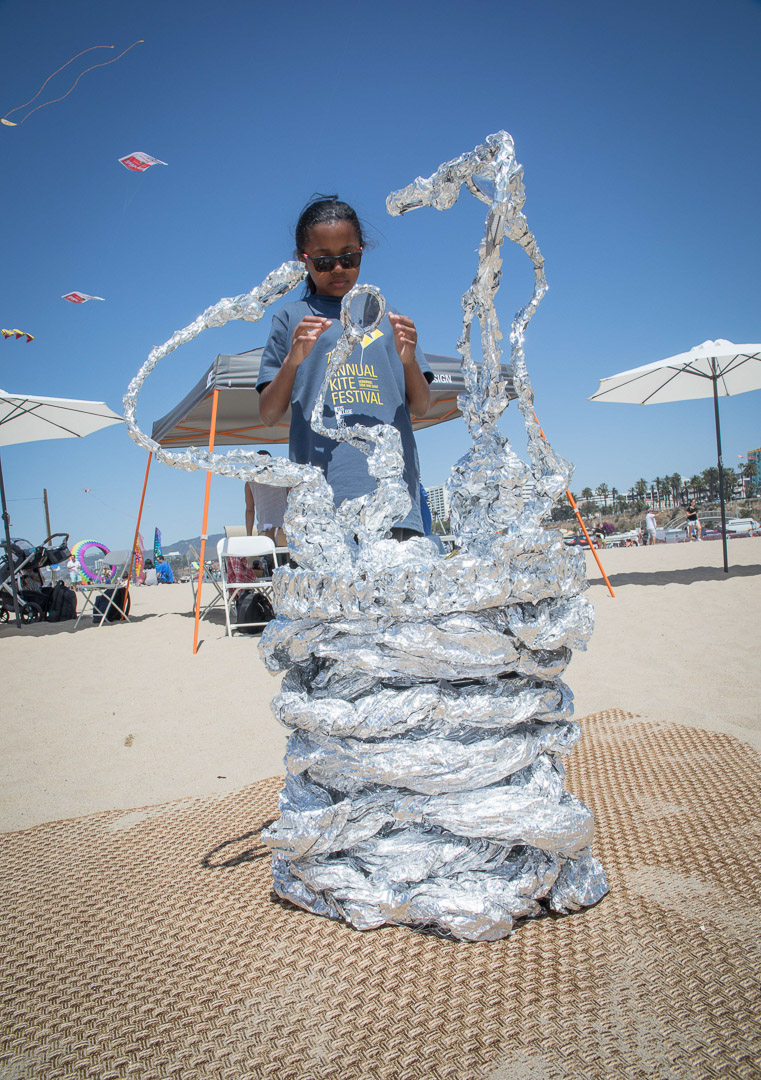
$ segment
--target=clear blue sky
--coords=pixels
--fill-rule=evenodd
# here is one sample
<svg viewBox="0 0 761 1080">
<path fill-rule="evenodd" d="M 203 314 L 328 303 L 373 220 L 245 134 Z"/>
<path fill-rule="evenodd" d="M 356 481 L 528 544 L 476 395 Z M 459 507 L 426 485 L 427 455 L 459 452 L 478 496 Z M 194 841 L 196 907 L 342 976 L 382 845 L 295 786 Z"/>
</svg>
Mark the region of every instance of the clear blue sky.
<svg viewBox="0 0 761 1080">
<path fill-rule="evenodd" d="M 466 194 L 452 211 L 421 210 L 396 220 L 385 215 L 385 196 L 504 128 L 512 134 L 525 172 L 527 218 L 545 256 L 550 290 L 529 328 L 526 351 L 540 419 L 554 447 L 576 464 L 573 490 L 605 482 L 624 491 L 639 478 L 676 471 L 688 476 L 716 462 L 711 401 L 647 407 L 588 403 L 601 377 L 688 349 L 710 337 L 759 342 L 761 281 L 761 95 L 758 88 L 761 6 L 756 0 L 568 0 L 365 4 L 199 0 L 5 0 L 0 4 L 3 50 L 0 115 L 25 101 L 71 55 L 94 44 L 116 45 L 114 52 L 91 52 L 51 81 L 40 101 L 64 92 L 82 67 L 111 58 L 137 38 L 146 39 L 118 62 L 88 73 L 66 100 L 42 109 L 17 128 L 1 128 L 4 278 L 0 324 L 33 332 L 35 342 L 0 341 L 0 388 L 13 391 L 104 400 L 119 412 L 123 393 L 149 351 L 219 298 L 246 291 L 292 254 L 292 225 L 311 193 L 338 191 L 373 227 L 378 246 L 364 260 L 362 278 L 379 286 L 396 306 L 415 318 L 425 351 L 453 354 L 460 325 L 460 296 L 472 279 L 485 208 Z M 8 447 L 1 452 L 14 533 L 38 542 L 44 534 L 42 488 L 48 488 L 53 527 L 118 548 L 130 543 L 147 458 L 119 426 L 86 438 Z M 140 398 L 139 419 L 144 430 L 182 398 L 215 355 L 263 345 L 270 319 L 236 324 L 206 333 L 161 364 Z M 158 524 L 167 543 L 200 533 L 203 478 L 157 465 L 152 471 L 143 526 L 146 540 Z M 463 424 L 459 420 L 419 434 L 423 482 L 438 484 L 469 445 Z M 722 400 L 725 463 L 761 443 L 760 394 Z M 518 251 L 507 252 L 498 308 L 504 329 L 531 294 L 530 262 Z M 210 532 L 244 517 L 240 484 L 214 478 Z M 138 149 L 168 162 L 141 175 L 126 171 L 116 159 Z M 504 428 L 519 450 L 523 443 L 519 413 L 511 407 Z M 59 298 L 75 288 L 107 299 L 77 307 Z"/>
</svg>

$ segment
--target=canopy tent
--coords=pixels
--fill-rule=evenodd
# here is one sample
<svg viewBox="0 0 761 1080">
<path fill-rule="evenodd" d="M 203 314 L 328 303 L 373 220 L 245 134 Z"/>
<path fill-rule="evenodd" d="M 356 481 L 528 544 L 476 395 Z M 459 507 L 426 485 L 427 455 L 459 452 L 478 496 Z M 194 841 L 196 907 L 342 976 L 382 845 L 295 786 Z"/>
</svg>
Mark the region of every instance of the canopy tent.
<svg viewBox="0 0 761 1080">
<path fill-rule="evenodd" d="M 152 425 L 152 440 L 167 449 L 193 446 L 246 445 L 266 445 L 289 442 L 290 410 L 278 425 L 267 427 L 259 417 L 259 394 L 255 390 L 263 348 L 258 348 L 239 354 L 219 354 L 200 380 L 178 405 Z M 425 418 L 413 420 L 413 428 L 417 430 L 459 417 L 461 413 L 457 406 L 457 396 L 465 391 L 460 358 L 425 354 L 434 376 L 431 386 L 431 406 Z M 211 474 L 207 473 L 202 526 L 202 540 L 199 561 L 199 583 L 196 595 L 196 603 L 193 653 L 197 653 Z M 152 455 L 148 458 L 135 535 L 137 541 Z M 502 374 L 507 383 L 510 400 L 516 398 L 510 364 L 502 364 Z"/>
<path fill-rule="evenodd" d="M 176 407 L 154 423 L 152 433 L 154 441 L 168 448 L 209 444 L 214 391 L 219 391 L 214 445 L 231 445 L 288 443 L 290 410 L 278 425 L 269 428 L 261 420 L 259 414 L 259 395 L 255 390 L 263 348 L 258 348 L 239 354 L 220 354 L 195 386 Z M 456 397 L 465 391 L 460 358 L 425 354 L 435 376 L 431 386 L 431 406 L 425 418 L 413 420 L 413 428 L 418 430 L 461 416 Z M 508 383 L 510 399 L 515 399 L 510 365 L 502 364 L 502 373 Z"/>
</svg>

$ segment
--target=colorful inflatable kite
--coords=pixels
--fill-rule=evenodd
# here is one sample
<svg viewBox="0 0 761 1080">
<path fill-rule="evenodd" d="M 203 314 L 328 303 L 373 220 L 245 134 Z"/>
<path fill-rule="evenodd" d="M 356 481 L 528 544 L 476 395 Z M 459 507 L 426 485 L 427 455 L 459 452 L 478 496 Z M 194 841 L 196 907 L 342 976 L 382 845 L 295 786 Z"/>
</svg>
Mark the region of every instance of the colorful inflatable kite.
<svg viewBox="0 0 761 1080">
<path fill-rule="evenodd" d="M 145 575 L 144 570 L 144 541 L 142 535 L 138 533 L 134 547 L 133 570 L 133 580 L 137 583 L 142 583 Z"/>
<path fill-rule="evenodd" d="M 118 161 L 131 171 L 143 172 L 152 166 L 158 164 L 166 165 L 167 163 L 153 157 L 143 152 L 138 151 L 123 157 L 119 158 Z"/>
<path fill-rule="evenodd" d="M 39 104 L 16 123 L 6 118 L 11 114 L 24 108 L 37 99 L 51 79 L 71 63 L 87 52 L 102 48 L 109 49 L 116 48 L 112 45 L 96 46 L 90 47 L 77 54 L 58 68 L 47 78 L 34 96 L 25 103 L 11 110 L 0 121 L 4 126 L 19 126 L 33 113 L 45 106 L 62 100 L 72 92 L 84 74 L 99 67 L 107 66 L 119 59 L 132 49 L 136 44 L 143 43 L 143 39 L 139 39 L 111 60 L 90 67 L 81 72 L 68 91 L 59 97 Z"/>
<path fill-rule="evenodd" d="M 34 336 L 24 331 L 16 329 L 2 329 L 0 332 L 4 338 L 14 337 L 17 339 L 22 337 L 26 337 L 27 343 L 34 340 Z"/>
<path fill-rule="evenodd" d="M 86 302 L 90 300 L 98 300 L 105 301 L 101 297 L 83 293 L 78 291 L 74 291 L 68 294 L 64 294 L 62 298 L 73 303 L 77 303 L 77 304 Z"/>
<path fill-rule="evenodd" d="M 110 553 L 110 549 L 102 543 L 91 540 L 83 540 L 74 544 L 70 549 L 71 553 L 77 561 L 78 568 L 82 574 L 89 582 L 99 584 L 107 584 L 112 580 L 118 570 L 114 564 L 109 567 L 104 565 L 100 572 L 90 568 L 85 560 L 86 553 L 96 549 L 104 556 Z"/>
</svg>

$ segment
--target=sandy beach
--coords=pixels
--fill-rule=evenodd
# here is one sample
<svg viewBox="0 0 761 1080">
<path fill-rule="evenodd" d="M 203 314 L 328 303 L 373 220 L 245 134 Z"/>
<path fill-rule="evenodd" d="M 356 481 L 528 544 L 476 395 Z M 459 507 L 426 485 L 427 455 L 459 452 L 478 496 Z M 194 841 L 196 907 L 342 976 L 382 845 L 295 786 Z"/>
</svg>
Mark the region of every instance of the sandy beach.
<svg viewBox="0 0 761 1080">
<path fill-rule="evenodd" d="M 281 775 L 286 734 L 270 714 L 269 702 L 280 681 L 266 671 L 257 649 L 258 636 L 226 636 L 221 607 L 202 622 L 199 652 L 192 655 L 193 623 L 191 586 L 179 585 L 132 589 L 131 622 L 96 627 L 88 616 L 75 632 L 71 624 L 0 628 L 4 670 L 0 826 L 5 832 L 102 810 L 135 808 L 191 796 L 223 795 L 265 777 Z M 604 551 L 600 555 L 617 596 L 612 598 L 588 552 L 589 596 L 596 610 L 596 630 L 586 653 L 576 653 L 565 677 L 576 697 L 576 718 L 607 709 L 624 709 L 645 718 L 727 733 L 761 750 L 761 681 L 758 676 L 761 539 L 734 539 L 729 544 L 730 574 L 723 573 L 721 544 L 708 542 Z"/>
</svg>

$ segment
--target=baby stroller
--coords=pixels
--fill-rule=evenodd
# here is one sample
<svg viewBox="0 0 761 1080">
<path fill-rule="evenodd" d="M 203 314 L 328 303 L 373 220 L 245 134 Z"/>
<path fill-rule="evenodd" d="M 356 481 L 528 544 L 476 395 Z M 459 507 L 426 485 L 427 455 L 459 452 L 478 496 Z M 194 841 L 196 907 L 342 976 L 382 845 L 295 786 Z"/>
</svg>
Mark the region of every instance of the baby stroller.
<svg viewBox="0 0 761 1080">
<path fill-rule="evenodd" d="M 67 562 L 70 555 L 68 544 L 69 534 L 60 533 L 49 536 L 41 545 L 34 547 L 25 539 L 12 539 L 10 560 L 6 544 L 2 545 L 0 557 L 0 622 L 6 622 L 14 612 L 12 577 L 15 583 L 19 604 L 21 623 L 29 623 L 44 620 L 50 590 L 46 592 L 25 588 L 25 580 L 34 575 L 42 585 L 41 568 Z M 62 543 L 52 544 L 52 540 L 61 539 Z"/>
</svg>

